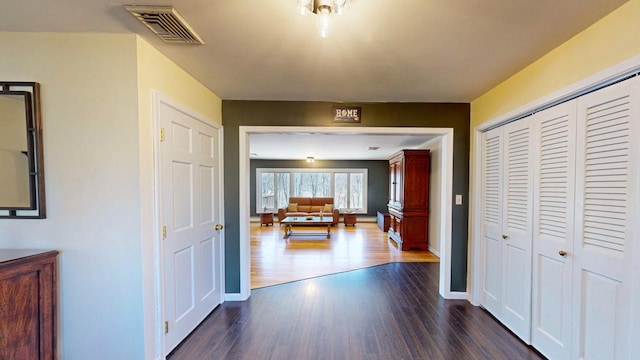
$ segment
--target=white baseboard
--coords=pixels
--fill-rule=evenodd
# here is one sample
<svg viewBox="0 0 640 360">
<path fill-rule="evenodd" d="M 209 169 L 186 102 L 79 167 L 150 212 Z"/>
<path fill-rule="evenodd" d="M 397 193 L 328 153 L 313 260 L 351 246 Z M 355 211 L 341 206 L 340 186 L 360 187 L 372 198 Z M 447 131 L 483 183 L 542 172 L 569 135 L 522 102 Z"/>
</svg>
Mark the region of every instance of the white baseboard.
<svg viewBox="0 0 640 360">
<path fill-rule="evenodd" d="M 468 293 L 466 292 L 448 292 L 443 295 L 443 298 L 450 300 L 468 300 Z"/>
<path fill-rule="evenodd" d="M 226 293 L 224 296 L 224 301 L 245 301 L 249 298 L 248 297 L 244 297 L 241 293 Z"/>
<path fill-rule="evenodd" d="M 428 248 L 428 252 L 429 251 L 438 257 L 440 257 L 440 255 L 439 251 L 435 250 L 433 247 L 429 246 Z"/>
</svg>

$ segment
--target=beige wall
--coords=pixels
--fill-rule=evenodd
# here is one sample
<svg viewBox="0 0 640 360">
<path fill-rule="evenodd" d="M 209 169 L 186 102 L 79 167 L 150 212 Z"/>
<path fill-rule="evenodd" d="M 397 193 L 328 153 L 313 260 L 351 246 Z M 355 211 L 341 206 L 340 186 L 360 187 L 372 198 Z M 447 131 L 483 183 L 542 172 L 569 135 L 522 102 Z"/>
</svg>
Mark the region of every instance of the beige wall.
<svg viewBox="0 0 640 360">
<path fill-rule="evenodd" d="M 60 359 L 155 359 L 157 346 L 155 308 L 154 226 L 153 139 L 151 111 L 151 89 L 156 89 L 220 124 L 220 99 L 135 35 L 47 33 L 0 33 L 0 79 L 6 81 L 35 81 L 41 83 L 44 153 L 46 180 L 47 220 L 0 220 L 0 248 L 36 248 L 60 250 L 59 283 L 59 320 L 58 351 Z"/>
<path fill-rule="evenodd" d="M 47 220 L 0 220 L 0 248 L 36 248 L 60 250 L 59 283 L 59 352 L 62 359 L 91 359 L 97 354 L 110 354 L 115 358 L 143 358 L 142 290 L 140 233 L 140 196 L 138 156 L 138 109 L 136 87 L 136 58 L 135 37 L 130 35 L 68 34 L 47 33 L 0 33 L 0 79 L 7 81 L 33 81 L 41 83 L 41 94 L 47 210 Z"/>
<path fill-rule="evenodd" d="M 640 54 L 640 0 L 631 0 L 593 25 L 478 98 L 471 102 L 471 127 L 473 128 L 486 121 L 525 105 L 546 95 L 561 89 L 623 61 Z"/>
</svg>

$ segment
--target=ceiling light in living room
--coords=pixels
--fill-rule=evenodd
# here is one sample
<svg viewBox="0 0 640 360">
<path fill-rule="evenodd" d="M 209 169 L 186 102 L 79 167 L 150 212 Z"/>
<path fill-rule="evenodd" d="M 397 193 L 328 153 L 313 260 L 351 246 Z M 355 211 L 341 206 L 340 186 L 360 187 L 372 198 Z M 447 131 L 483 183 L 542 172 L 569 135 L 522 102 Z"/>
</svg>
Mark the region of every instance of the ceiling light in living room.
<svg viewBox="0 0 640 360">
<path fill-rule="evenodd" d="M 309 163 L 313 163 L 315 162 L 315 158 L 310 156 L 306 158 L 306 162 Z"/>
</svg>

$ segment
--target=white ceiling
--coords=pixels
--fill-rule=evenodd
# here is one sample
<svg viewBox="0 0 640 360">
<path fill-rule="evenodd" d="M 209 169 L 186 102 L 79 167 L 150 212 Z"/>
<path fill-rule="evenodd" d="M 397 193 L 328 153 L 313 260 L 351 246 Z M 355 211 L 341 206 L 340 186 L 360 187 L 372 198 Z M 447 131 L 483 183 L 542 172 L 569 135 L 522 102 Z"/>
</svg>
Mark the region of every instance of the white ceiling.
<svg viewBox="0 0 640 360">
<path fill-rule="evenodd" d="M 621 0 L 350 0 L 343 16 L 335 19 L 332 36 L 326 40 L 317 35 L 314 17 L 297 14 L 294 0 L 141 0 L 137 3 L 120 0 L 0 0 L 0 31 L 137 33 L 224 100 L 290 100 L 354 102 L 470 102 L 482 94 L 626 2 Z M 420 146 L 427 138 L 406 136 L 300 136 L 264 134 L 251 136 L 251 151 L 261 158 L 302 158 L 307 157 L 340 159 L 348 154 L 351 159 L 385 158 L 395 150 Z M 121 6 L 132 5 L 173 5 L 205 41 L 206 45 L 170 45 L 162 42 Z M 282 143 L 295 144 L 296 157 Z M 364 150 L 369 146 L 382 146 L 378 152 Z"/>
<path fill-rule="evenodd" d="M 409 134 L 405 135 L 382 135 L 334 134 L 304 133 L 288 133 L 270 134 L 250 134 L 250 151 L 252 159 L 305 159 L 310 156 L 318 160 L 386 160 L 394 153 L 402 149 L 409 149 L 422 148 L 425 143 L 439 135 L 428 135 L 424 134 L 416 135 Z M 368 147 L 379 147 L 379 150 L 369 150 Z"/>
<path fill-rule="evenodd" d="M 354 102 L 470 102 L 517 71 L 565 41 L 625 2 L 620 0 L 350 0 L 343 16 L 335 20 L 332 37 L 324 40 L 317 35 L 313 16 L 299 16 L 292 0 L 141 0 L 135 5 L 173 5 L 204 39 L 207 45 L 166 45 L 121 7 L 131 2 L 123 0 L 2 0 L 0 8 L 0 31 L 138 33 L 206 86 L 222 99 L 269 100 L 316 100 Z"/>
</svg>

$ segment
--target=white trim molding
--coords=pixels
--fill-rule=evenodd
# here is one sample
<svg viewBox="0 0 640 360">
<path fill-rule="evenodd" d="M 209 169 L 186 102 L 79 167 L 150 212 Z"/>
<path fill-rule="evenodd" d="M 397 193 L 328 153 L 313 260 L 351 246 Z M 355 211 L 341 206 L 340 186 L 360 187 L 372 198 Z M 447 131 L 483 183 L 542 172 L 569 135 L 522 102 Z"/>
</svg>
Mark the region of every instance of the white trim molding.
<svg viewBox="0 0 640 360">
<path fill-rule="evenodd" d="M 452 216 L 453 150 L 453 128 L 386 127 L 348 127 L 260 126 L 239 126 L 239 193 L 240 255 L 240 293 L 228 294 L 225 298 L 230 301 L 244 301 L 250 296 L 250 271 L 251 267 L 249 226 L 250 212 L 250 185 L 248 180 L 250 175 L 249 154 L 250 134 L 273 133 L 286 133 L 317 132 L 337 134 L 342 133 L 401 135 L 410 134 L 438 135 L 442 137 L 441 163 L 443 166 L 441 183 L 447 200 L 442 202 L 440 210 L 443 214 L 442 218 L 446 223 L 446 230 L 441 233 L 440 244 L 440 271 L 439 292 L 442 297 L 449 299 L 467 299 L 467 293 L 452 292 L 450 288 L 451 282 L 451 250 Z"/>
<path fill-rule="evenodd" d="M 249 298 L 247 297 L 241 293 L 226 293 L 224 296 L 224 301 L 245 301 Z"/>
</svg>

